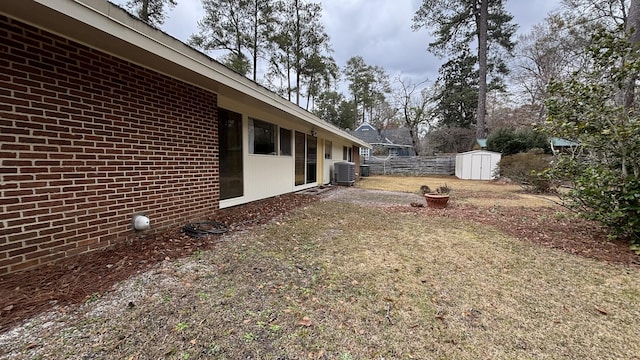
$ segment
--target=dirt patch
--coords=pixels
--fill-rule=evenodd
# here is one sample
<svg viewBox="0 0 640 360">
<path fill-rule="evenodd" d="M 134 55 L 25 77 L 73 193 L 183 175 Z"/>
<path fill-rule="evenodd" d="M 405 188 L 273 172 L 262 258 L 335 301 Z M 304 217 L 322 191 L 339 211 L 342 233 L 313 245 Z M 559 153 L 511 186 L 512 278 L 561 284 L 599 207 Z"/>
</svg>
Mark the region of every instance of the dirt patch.
<svg viewBox="0 0 640 360">
<path fill-rule="evenodd" d="M 338 187 L 321 198 L 325 201 L 332 201 L 357 204 L 364 206 L 387 207 L 392 207 L 405 204 L 409 204 L 412 202 L 424 202 L 424 198 L 418 194 L 403 192 L 376 190 L 362 189 L 354 187 Z"/>
</svg>

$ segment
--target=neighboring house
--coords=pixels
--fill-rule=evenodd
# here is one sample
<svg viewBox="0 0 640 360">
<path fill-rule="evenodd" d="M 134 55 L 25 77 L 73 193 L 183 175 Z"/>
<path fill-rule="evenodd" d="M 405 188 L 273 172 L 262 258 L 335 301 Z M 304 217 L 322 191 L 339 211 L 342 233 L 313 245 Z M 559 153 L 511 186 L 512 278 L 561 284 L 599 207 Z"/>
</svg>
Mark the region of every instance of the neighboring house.
<svg viewBox="0 0 640 360">
<path fill-rule="evenodd" d="M 552 150 L 553 151 L 564 152 L 568 151 L 572 148 L 578 147 L 580 144 L 576 142 L 560 138 L 554 137 L 549 138 Z"/>
<path fill-rule="evenodd" d="M 229 69 L 181 42 L 131 16 L 121 8 L 102 0 L 12 0 L 0 2 L 0 33 L 2 38 L 0 94 L 0 274 L 28 268 L 61 258 L 99 249 L 140 235 L 130 228 L 133 216 L 142 212 L 150 218 L 153 231 L 199 219 L 214 218 L 218 209 L 305 189 L 329 182 L 333 163 L 347 159 L 357 162 L 360 148 L 369 145 Z"/>
<path fill-rule="evenodd" d="M 350 133 L 356 137 L 371 145 L 372 149 L 364 147 L 360 148 L 360 155 L 366 159 L 373 155 L 372 151 L 379 154 L 394 156 L 415 156 L 416 154 L 413 148 L 411 135 L 408 128 L 382 129 L 380 132 L 368 123 L 363 123 Z"/>
<path fill-rule="evenodd" d="M 552 148 L 555 151 L 567 151 L 567 149 L 578 146 L 579 143 L 564 139 L 555 137 L 551 137 L 549 140 Z M 474 142 L 473 150 L 486 150 L 487 146 L 487 139 L 476 139 L 475 144 Z"/>
</svg>

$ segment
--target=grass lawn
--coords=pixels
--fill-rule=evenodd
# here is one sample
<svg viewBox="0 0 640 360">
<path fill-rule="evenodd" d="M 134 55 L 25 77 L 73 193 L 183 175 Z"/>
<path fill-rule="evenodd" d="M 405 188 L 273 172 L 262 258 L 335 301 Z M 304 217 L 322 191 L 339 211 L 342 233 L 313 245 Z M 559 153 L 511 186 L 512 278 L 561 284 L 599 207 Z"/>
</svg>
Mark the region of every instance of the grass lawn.
<svg viewBox="0 0 640 360">
<path fill-rule="evenodd" d="M 640 352 L 640 269 L 591 260 L 514 239 L 488 226 L 447 217 L 446 212 L 422 214 L 322 200 L 265 226 L 227 235 L 214 250 L 196 253 L 188 258 L 168 261 L 119 285 L 114 292 L 90 298 L 82 306 L 40 316 L 0 337 L 0 358 L 229 359 L 614 359 L 638 359 Z M 460 201 L 480 205 L 505 201 L 507 205 L 550 206 L 547 201 L 522 196 L 514 185 L 499 186 L 484 182 L 460 182 L 447 178 L 368 178 L 358 186 L 415 192 L 423 183 L 433 187 L 445 182 L 454 189 Z M 47 329 L 39 340 L 27 336 L 33 328 Z"/>
<path fill-rule="evenodd" d="M 560 200 L 557 196 L 549 195 L 532 195 L 523 193 L 520 185 L 508 184 L 499 184 L 489 181 L 479 181 L 461 180 L 453 176 L 429 177 L 413 177 L 373 176 L 364 178 L 358 183 L 358 187 L 366 189 L 389 190 L 403 192 L 418 192 L 421 185 L 426 185 L 434 190 L 439 186 L 445 184 L 452 188 L 458 202 L 480 206 L 490 206 L 497 203 L 502 206 L 550 207 Z"/>
</svg>

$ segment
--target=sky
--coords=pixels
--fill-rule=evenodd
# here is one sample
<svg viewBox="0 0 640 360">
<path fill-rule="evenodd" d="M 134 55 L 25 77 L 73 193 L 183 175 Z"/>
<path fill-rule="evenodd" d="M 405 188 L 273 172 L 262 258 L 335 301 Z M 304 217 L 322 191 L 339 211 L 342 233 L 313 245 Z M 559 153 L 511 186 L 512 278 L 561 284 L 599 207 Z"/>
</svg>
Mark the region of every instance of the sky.
<svg viewBox="0 0 640 360">
<path fill-rule="evenodd" d="M 415 32 L 411 29 L 413 16 L 421 4 L 421 0 L 314 0 L 322 4 L 324 29 L 330 37 L 336 63 L 342 68 L 352 56 L 362 56 L 366 64 L 380 66 L 386 70 L 392 80 L 400 76 L 416 83 L 427 81 L 431 83 L 437 79 L 439 66 L 446 61 L 437 57 L 426 51 L 430 38 L 429 31 L 425 29 Z M 187 41 L 190 35 L 198 32 L 197 21 L 202 18 L 203 12 L 200 0 L 177 0 L 177 6 L 170 11 L 165 22 L 161 27 L 163 31 L 183 41 Z M 519 25 L 518 34 L 527 34 L 535 24 L 542 22 L 548 13 L 558 9 L 561 0 L 506 0 L 506 8 L 514 17 L 513 22 Z M 109 0 L 124 7 L 128 0 Z"/>
</svg>

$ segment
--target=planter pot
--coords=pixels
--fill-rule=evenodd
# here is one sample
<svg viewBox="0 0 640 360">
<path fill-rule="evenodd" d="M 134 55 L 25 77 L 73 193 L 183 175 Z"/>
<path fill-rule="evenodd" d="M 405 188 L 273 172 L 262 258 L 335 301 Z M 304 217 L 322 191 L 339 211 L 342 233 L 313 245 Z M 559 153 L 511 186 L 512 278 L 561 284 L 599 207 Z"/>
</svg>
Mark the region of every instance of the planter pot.
<svg viewBox="0 0 640 360">
<path fill-rule="evenodd" d="M 445 208 L 449 199 L 449 195 L 433 194 L 424 194 L 427 204 L 428 208 L 433 208 L 440 209 Z"/>
</svg>

